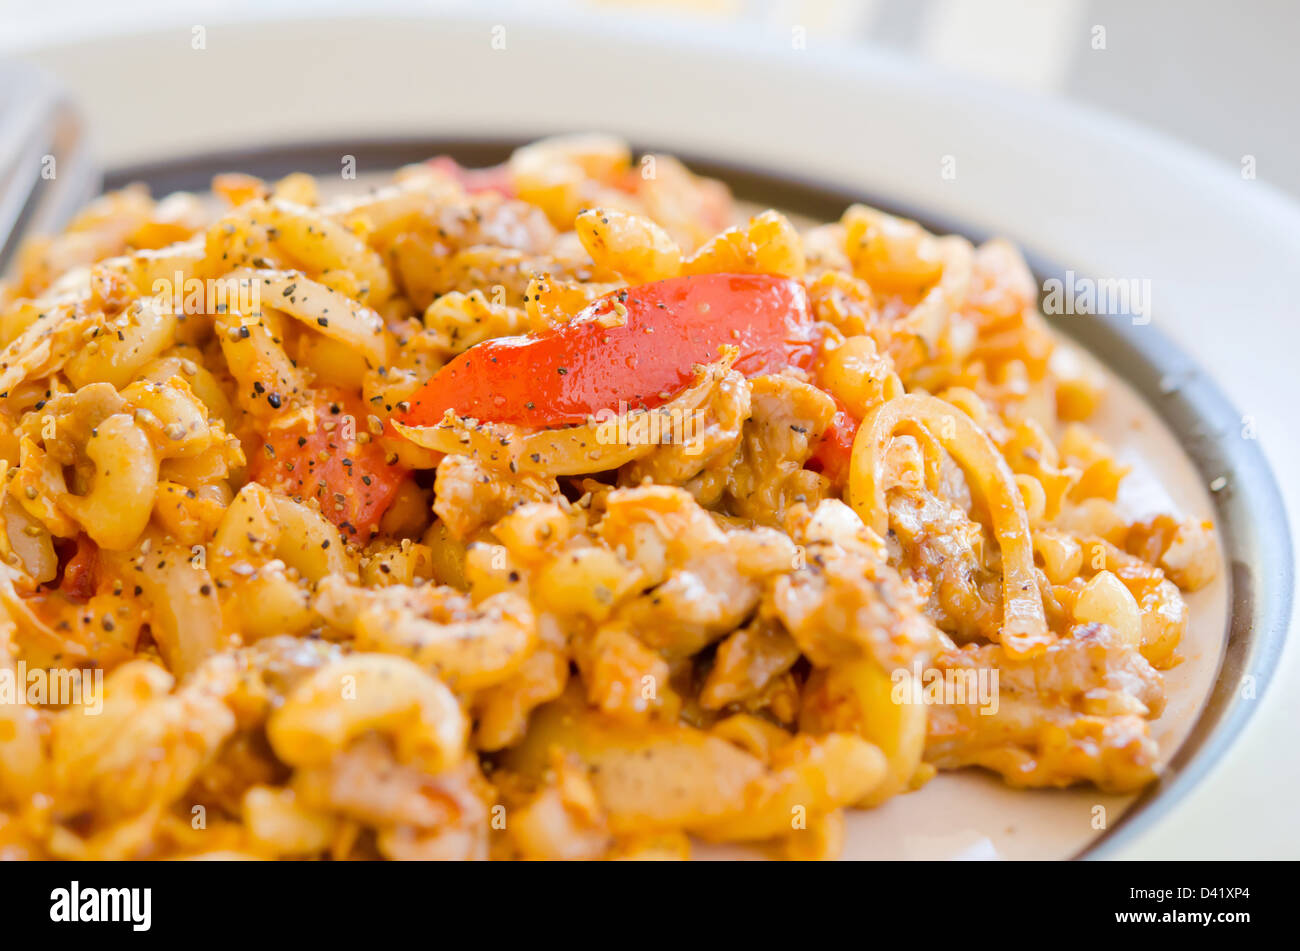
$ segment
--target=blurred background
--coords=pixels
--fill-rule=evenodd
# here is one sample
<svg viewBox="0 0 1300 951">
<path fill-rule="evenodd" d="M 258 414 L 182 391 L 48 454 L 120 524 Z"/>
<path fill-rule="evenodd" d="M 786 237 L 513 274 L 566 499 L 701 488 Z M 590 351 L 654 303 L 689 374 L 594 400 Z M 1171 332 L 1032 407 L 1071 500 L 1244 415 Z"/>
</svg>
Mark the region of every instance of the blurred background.
<svg viewBox="0 0 1300 951">
<path fill-rule="evenodd" d="M 1295 0 L 1250 0 L 1229 4 L 1216 0 L 755 0 L 533 0 L 527 3 L 457 0 L 117 0 L 110 4 L 99 0 L 0 0 L 0 57 L 111 33 L 276 16 L 322 16 L 365 13 L 414 14 L 470 7 L 477 11 L 550 8 L 593 16 L 633 15 L 688 23 L 701 30 L 744 30 L 789 36 L 802 29 L 811 43 L 883 48 L 960 73 L 1093 106 L 1128 117 L 1197 146 L 1223 162 L 1239 168 L 1245 156 L 1253 157 L 1257 176 L 1300 197 L 1300 116 L 1294 96 L 1300 85 L 1300 3 Z"/>
</svg>

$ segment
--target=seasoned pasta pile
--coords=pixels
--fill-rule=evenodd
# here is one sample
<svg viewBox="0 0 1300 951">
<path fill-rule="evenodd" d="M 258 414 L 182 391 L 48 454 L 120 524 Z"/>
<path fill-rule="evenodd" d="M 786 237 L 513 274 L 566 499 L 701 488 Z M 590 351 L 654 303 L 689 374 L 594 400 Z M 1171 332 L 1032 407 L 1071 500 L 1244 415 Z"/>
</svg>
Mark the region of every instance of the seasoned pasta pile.
<svg viewBox="0 0 1300 951">
<path fill-rule="evenodd" d="M 1115 504 L 1126 470 L 1088 426 L 1105 384 L 1053 340 L 1037 308 L 1036 285 L 1013 246 L 930 234 L 915 224 L 857 204 L 834 223 L 801 228 L 776 211 L 740 216 L 726 188 L 661 155 L 635 159 L 621 141 L 580 135 L 534 143 L 497 168 L 470 171 L 445 158 L 400 170 L 384 188 L 336 199 L 311 177 L 218 176 L 209 195 L 152 199 L 138 186 L 100 198 L 61 235 L 30 243 L 0 297 L 0 857 L 88 859 L 182 857 L 524 859 L 687 857 L 693 840 L 754 843 L 784 858 L 834 857 L 846 814 L 919 789 L 940 769 L 986 768 L 1016 786 L 1137 790 L 1154 778 L 1159 750 L 1150 733 L 1189 613 L 1179 592 L 1204 586 L 1218 570 L 1212 526 L 1167 515 L 1131 522 Z M 992 674 L 996 698 L 929 690 Z"/>
</svg>

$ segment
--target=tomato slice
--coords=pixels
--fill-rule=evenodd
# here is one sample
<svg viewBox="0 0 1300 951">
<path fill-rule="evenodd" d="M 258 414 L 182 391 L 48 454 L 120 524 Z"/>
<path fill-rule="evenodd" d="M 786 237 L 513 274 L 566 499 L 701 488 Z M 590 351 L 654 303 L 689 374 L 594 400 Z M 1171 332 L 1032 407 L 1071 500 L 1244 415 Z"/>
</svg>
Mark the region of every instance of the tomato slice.
<svg viewBox="0 0 1300 951">
<path fill-rule="evenodd" d="M 467 193 L 495 192 L 507 197 L 514 197 L 515 193 L 509 177 L 508 169 L 504 164 L 483 168 L 465 168 L 448 156 L 438 156 L 428 160 L 426 164 L 448 174 L 460 182 Z"/>
<path fill-rule="evenodd" d="M 83 533 L 76 537 L 74 550 L 64 566 L 58 588 L 63 593 L 77 600 L 85 601 L 92 597 L 97 590 L 100 576 L 100 562 L 98 545 L 87 535 Z"/>
<path fill-rule="evenodd" d="M 806 468 L 823 473 L 835 486 L 845 486 L 848 480 L 853 446 L 859 422 L 841 401 L 832 396 L 838 408 L 829 426 L 816 446 Z"/>
<path fill-rule="evenodd" d="M 366 537 L 378 530 L 378 523 L 393 500 L 399 487 L 409 475 L 409 469 L 395 462 L 376 438 L 370 434 L 368 409 L 360 398 L 335 388 L 317 391 L 314 428 L 310 432 L 307 425 L 269 431 L 262 449 L 255 453 L 251 464 L 251 477 L 266 487 L 301 499 L 316 498 L 324 515 L 350 535 Z"/>
<path fill-rule="evenodd" d="M 396 418 L 407 425 L 426 426 L 438 424 L 447 409 L 481 421 L 543 427 L 580 423 L 602 410 L 654 408 L 668 401 L 692 382 L 694 366 L 717 361 L 720 345 L 736 345 L 741 353 L 734 367 L 748 376 L 794 367 L 810 368 L 819 342 L 804 286 L 797 280 L 767 275 L 713 274 L 670 279 L 621 290 L 595 301 L 566 325 L 539 333 L 484 341 L 448 363 L 413 396 L 409 410 Z"/>
</svg>

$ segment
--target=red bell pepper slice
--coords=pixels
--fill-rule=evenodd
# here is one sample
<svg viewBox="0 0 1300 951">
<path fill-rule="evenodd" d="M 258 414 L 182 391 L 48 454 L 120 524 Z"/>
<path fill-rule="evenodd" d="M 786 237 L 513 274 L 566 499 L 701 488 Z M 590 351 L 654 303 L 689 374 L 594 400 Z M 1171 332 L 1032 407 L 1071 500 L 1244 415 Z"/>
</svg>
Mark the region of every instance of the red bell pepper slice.
<svg viewBox="0 0 1300 951">
<path fill-rule="evenodd" d="M 669 401 L 693 381 L 693 366 L 717 361 L 722 344 L 740 348 L 735 368 L 747 376 L 812 365 L 820 341 L 803 283 L 789 278 L 747 274 L 713 274 L 669 279 L 622 290 L 595 301 L 564 326 L 533 334 L 489 340 L 467 350 L 447 364 L 413 396 L 408 410 L 396 418 L 409 426 L 437 425 L 448 408 L 463 417 L 539 428 L 578 423 L 603 410 L 653 408 Z"/>
<path fill-rule="evenodd" d="M 509 198 L 516 196 L 511 183 L 507 166 L 503 164 L 484 168 L 465 168 L 448 156 L 438 156 L 426 161 L 427 165 L 446 173 L 457 180 L 468 193 L 495 192 Z"/>
<path fill-rule="evenodd" d="M 374 532 L 410 470 L 390 460 L 389 453 L 371 432 L 367 422 L 369 414 L 364 401 L 339 389 L 324 389 L 317 392 L 315 428 L 310 433 L 305 426 L 271 430 L 250 463 L 251 478 L 266 487 L 300 499 L 317 498 L 323 514 L 350 535 L 365 537 Z"/>
<path fill-rule="evenodd" d="M 838 406 L 830 424 L 815 447 L 806 467 L 823 474 L 836 486 L 847 485 L 854 441 L 859 422 L 841 401 L 832 396 Z"/>
<path fill-rule="evenodd" d="M 63 593 L 80 601 L 87 601 L 97 592 L 100 574 L 99 546 L 87 535 L 83 533 L 76 537 L 74 550 L 64 566 L 58 588 Z"/>
</svg>

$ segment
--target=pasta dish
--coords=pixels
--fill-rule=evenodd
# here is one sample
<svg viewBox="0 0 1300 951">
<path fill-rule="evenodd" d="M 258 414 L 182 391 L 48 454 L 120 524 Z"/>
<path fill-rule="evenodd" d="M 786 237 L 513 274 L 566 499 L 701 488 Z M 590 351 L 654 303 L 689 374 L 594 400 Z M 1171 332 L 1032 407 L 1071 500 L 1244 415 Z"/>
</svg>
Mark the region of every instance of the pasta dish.
<svg viewBox="0 0 1300 951">
<path fill-rule="evenodd" d="M 829 224 L 798 225 L 776 210 L 742 215 L 727 189 L 664 155 L 634 156 L 621 141 L 589 134 L 534 142 L 494 169 L 464 169 L 446 157 L 402 169 L 379 189 L 335 188 L 301 173 L 273 183 L 237 173 L 217 176 L 210 194 L 152 198 L 140 185 L 100 197 L 63 234 L 29 242 L 0 300 L 0 856 L 15 858 L 599 859 L 688 857 L 693 841 L 752 843 L 786 859 L 835 857 L 848 811 L 915 794 L 940 770 L 981 768 L 1016 786 L 1138 791 L 1156 777 L 1160 750 L 1151 733 L 1189 616 L 1182 593 L 1208 584 L 1219 568 L 1212 524 L 1171 513 L 1131 520 L 1115 500 L 1128 470 L 1089 425 L 1107 382 L 1056 344 L 1038 307 L 1038 285 L 1013 245 L 945 236 L 860 204 Z"/>
</svg>

